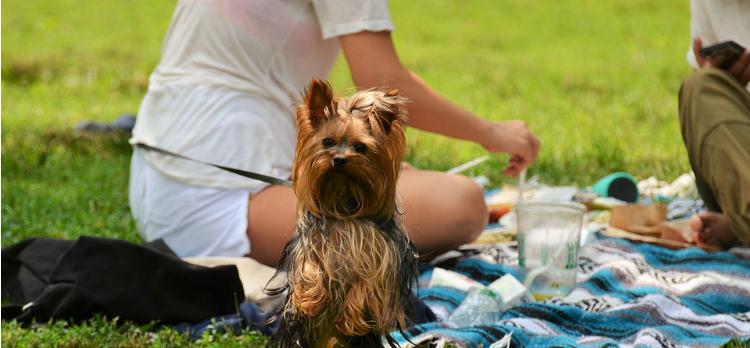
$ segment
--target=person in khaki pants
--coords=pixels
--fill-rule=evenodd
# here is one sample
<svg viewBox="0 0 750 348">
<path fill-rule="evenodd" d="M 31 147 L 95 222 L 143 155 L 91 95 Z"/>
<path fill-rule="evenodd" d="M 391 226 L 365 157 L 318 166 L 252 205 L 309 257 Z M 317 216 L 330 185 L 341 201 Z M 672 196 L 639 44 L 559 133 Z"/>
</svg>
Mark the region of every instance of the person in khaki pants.
<svg viewBox="0 0 750 348">
<path fill-rule="evenodd" d="M 726 71 L 719 69 L 700 69 L 684 81 L 680 94 L 680 119 L 682 132 L 699 191 L 709 211 L 694 215 L 691 219 L 691 226 L 696 232 L 696 243 L 714 245 L 726 248 L 739 241 L 747 245 L 750 244 L 750 94 L 741 86 L 736 78 Z"/>
<path fill-rule="evenodd" d="M 691 227 L 696 233 L 695 242 L 727 248 L 739 243 L 750 245 L 750 83 L 750 50 L 745 50 L 740 58 L 728 66 L 721 55 L 712 61 L 703 60 L 699 54 L 700 48 L 732 39 L 745 47 L 750 47 L 750 2 L 737 0 L 717 2 L 706 0 L 691 0 L 691 32 L 694 42 L 688 53 L 688 60 L 697 71 L 683 82 L 679 95 L 679 109 L 682 134 L 696 179 L 698 189 L 709 211 L 691 216 Z"/>
</svg>

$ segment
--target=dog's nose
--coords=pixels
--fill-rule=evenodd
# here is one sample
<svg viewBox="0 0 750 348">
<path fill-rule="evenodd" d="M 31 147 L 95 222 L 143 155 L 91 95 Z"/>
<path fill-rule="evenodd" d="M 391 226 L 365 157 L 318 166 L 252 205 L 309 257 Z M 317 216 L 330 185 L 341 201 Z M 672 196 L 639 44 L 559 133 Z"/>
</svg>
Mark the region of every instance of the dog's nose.
<svg viewBox="0 0 750 348">
<path fill-rule="evenodd" d="M 340 168 L 341 168 L 345 167 L 348 161 L 346 157 L 340 156 L 335 156 L 333 159 L 333 163 L 335 167 Z"/>
</svg>

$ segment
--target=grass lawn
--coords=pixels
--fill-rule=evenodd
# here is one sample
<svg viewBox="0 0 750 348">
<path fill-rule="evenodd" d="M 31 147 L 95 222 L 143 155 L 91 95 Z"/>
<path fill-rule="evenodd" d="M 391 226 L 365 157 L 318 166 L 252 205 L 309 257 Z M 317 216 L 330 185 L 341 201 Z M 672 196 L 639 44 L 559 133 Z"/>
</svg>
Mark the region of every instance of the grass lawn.
<svg viewBox="0 0 750 348">
<path fill-rule="evenodd" d="M 543 183 L 589 185 L 610 172 L 626 171 L 641 179 L 651 176 L 670 181 L 690 170 L 677 122 L 677 93 L 681 80 L 691 73 L 684 59 L 689 42 L 689 2 L 684 0 L 572 1 L 392 0 L 390 4 L 395 27 L 394 38 L 403 63 L 443 94 L 468 109 L 492 120 L 524 119 L 544 142 L 539 159 L 530 169 Z M 130 149 L 125 135 L 87 136 L 72 133 L 73 125 L 81 120 L 110 121 L 123 113 L 135 113 L 147 88 L 148 76 L 159 61 L 160 44 L 176 2 L 155 0 L 99 1 L 67 0 L 3 1 L 2 7 L 2 247 L 37 236 L 73 239 L 85 234 L 140 241 L 129 213 L 126 195 Z M 2 344 L 10 346 L 183 346 L 261 345 L 262 338 L 219 334 L 194 343 L 168 330 L 151 327 L 141 328 L 101 318 L 74 327 L 61 321 L 24 329 L 12 323 L 2 322 Z M 408 131 L 407 161 L 421 168 L 443 170 L 485 154 L 480 146 L 412 130 Z M 500 176 L 508 156 L 493 155 L 491 160 L 473 169 L 472 174 L 489 176 L 494 187 L 515 180 Z M 330 79 L 340 92 L 352 86 L 344 61 L 339 61 Z"/>
</svg>

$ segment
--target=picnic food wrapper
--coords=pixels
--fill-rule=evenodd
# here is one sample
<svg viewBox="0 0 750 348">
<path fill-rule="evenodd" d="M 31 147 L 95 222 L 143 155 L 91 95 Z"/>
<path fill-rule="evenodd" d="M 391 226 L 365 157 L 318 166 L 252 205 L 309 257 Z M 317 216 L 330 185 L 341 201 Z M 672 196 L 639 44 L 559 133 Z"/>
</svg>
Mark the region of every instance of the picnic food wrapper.
<svg viewBox="0 0 750 348">
<path fill-rule="evenodd" d="M 499 207 L 508 207 L 512 208 L 518 200 L 520 195 L 519 188 L 514 186 L 504 185 L 500 190 L 486 197 L 486 202 L 489 208 Z"/>
<path fill-rule="evenodd" d="M 690 226 L 690 218 L 685 218 L 687 219 L 682 219 L 666 222 L 662 224 L 663 228 L 662 231 L 661 238 L 666 240 L 670 240 L 692 244 L 695 233 Z"/>
<path fill-rule="evenodd" d="M 461 274 L 436 267 L 433 271 L 428 287 L 440 286 L 451 287 L 464 291 L 468 291 L 473 288 L 484 288 L 483 284 Z"/>
<path fill-rule="evenodd" d="M 510 228 L 497 225 L 499 227 L 489 228 L 482 232 L 471 244 L 486 244 L 503 243 L 510 242 L 516 239 L 516 233 L 515 229 Z"/>
<path fill-rule="evenodd" d="M 652 204 L 650 205 L 626 205 L 613 207 L 610 222 L 610 226 L 643 235 L 660 237 L 662 228 L 661 224 L 667 221 L 667 207 L 662 204 Z"/>
<path fill-rule="evenodd" d="M 506 274 L 493 282 L 487 287 L 499 294 L 502 300 L 502 308 L 505 310 L 522 304 L 534 302 L 534 298 L 527 288 L 522 284 L 511 274 Z"/>
<path fill-rule="evenodd" d="M 699 246 L 694 243 L 694 231 L 690 228 L 689 219 L 667 221 L 667 207 L 662 204 L 653 204 L 649 205 L 637 205 L 617 206 L 613 208 L 609 226 L 604 234 L 610 237 L 622 238 L 630 240 L 649 243 L 673 249 L 696 247 L 709 251 L 718 251 L 718 247 L 703 245 Z"/>
<path fill-rule="evenodd" d="M 511 331 L 501 339 L 493 343 L 489 348 L 506 348 L 510 347 L 513 332 Z"/>
</svg>

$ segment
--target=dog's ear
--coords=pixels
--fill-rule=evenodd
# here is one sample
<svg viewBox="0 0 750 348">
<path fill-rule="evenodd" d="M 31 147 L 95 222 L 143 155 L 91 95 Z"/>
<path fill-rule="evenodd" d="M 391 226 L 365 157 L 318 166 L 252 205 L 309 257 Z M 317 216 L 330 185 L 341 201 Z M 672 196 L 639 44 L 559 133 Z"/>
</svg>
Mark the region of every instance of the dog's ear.
<svg viewBox="0 0 750 348">
<path fill-rule="evenodd" d="M 304 93 L 303 98 L 304 105 L 302 105 L 298 108 L 297 117 L 307 117 L 314 128 L 318 128 L 323 123 L 329 119 L 333 114 L 333 102 L 334 98 L 332 89 L 329 83 L 323 80 L 313 79 L 309 87 Z"/>
<path fill-rule="evenodd" d="M 379 96 L 378 100 L 373 104 L 374 110 L 370 122 L 376 122 L 387 135 L 396 122 L 398 126 L 402 127 L 406 125 L 408 121 L 408 113 L 405 106 L 406 102 L 406 99 L 400 95 L 399 91 L 394 89 Z"/>
<path fill-rule="evenodd" d="M 408 101 L 405 97 L 403 97 L 397 89 L 394 89 L 385 93 L 384 97 L 390 99 L 390 101 L 393 105 L 394 113 L 391 117 L 391 122 L 398 120 L 405 126 L 408 122 L 408 113 L 406 109 L 406 105 Z"/>
</svg>

